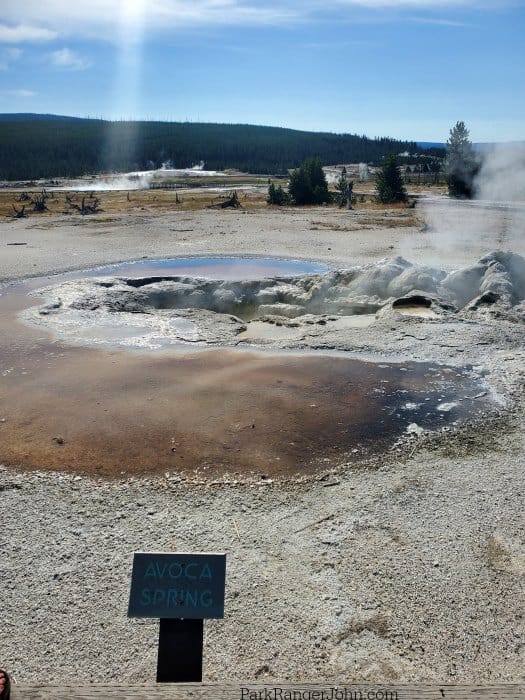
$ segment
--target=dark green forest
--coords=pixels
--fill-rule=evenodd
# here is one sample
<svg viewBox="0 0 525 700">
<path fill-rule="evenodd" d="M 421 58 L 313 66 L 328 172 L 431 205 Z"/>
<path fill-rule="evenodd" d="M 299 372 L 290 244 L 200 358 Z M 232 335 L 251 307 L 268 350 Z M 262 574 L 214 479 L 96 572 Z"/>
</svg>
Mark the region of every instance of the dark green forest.
<svg viewBox="0 0 525 700">
<path fill-rule="evenodd" d="M 40 115 L 0 114 L 0 180 L 28 180 L 40 178 L 69 177 L 107 172 L 124 172 L 154 169 L 168 162 L 175 168 L 185 168 L 203 160 L 207 170 L 221 170 L 230 168 L 253 173 L 275 175 L 287 173 L 288 169 L 298 167 L 306 158 L 317 157 L 324 164 L 359 162 L 379 164 L 384 156 L 407 151 L 411 154 L 444 155 L 442 149 L 422 149 L 414 143 L 385 138 L 370 139 L 365 136 L 301 131 L 283 128 L 232 124 L 110 121 Z"/>
</svg>

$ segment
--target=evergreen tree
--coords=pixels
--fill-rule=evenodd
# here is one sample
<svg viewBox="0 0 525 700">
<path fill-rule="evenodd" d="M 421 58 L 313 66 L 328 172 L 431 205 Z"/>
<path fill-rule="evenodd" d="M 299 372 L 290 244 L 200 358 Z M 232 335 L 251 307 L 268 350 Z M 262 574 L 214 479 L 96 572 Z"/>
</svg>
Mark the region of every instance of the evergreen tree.
<svg viewBox="0 0 525 700">
<path fill-rule="evenodd" d="M 309 158 L 301 166 L 293 171 L 290 178 L 289 191 L 290 196 L 295 204 L 300 205 L 329 203 L 331 200 L 331 195 L 328 189 L 328 184 L 319 158 Z"/>
<path fill-rule="evenodd" d="M 284 191 L 281 185 L 275 186 L 272 182 L 268 189 L 267 204 L 281 206 L 285 204 L 289 203 L 290 199 L 288 193 Z"/>
<path fill-rule="evenodd" d="M 396 155 L 390 155 L 385 158 L 382 168 L 379 169 L 376 175 L 376 188 L 380 202 L 386 204 L 390 203 L 403 202 L 407 200 L 407 194 L 403 184 L 401 174 L 400 174 L 398 161 Z"/>
<path fill-rule="evenodd" d="M 346 206 L 350 209 L 352 209 L 352 201 L 353 181 L 348 182 L 347 175 L 347 171 L 345 166 L 343 166 L 340 176 L 335 186 L 340 193 L 339 198 L 339 208 Z"/>
<path fill-rule="evenodd" d="M 447 144 L 447 152 L 445 162 L 445 173 L 449 192 L 449 196 L 457 198 L 472 198 L 474 193 L 474 180 L 479 168 L 469 137 L 469 133 L 463 121 L 458 121 L 454 127 L 450 130 L 450 135 Z"/>
</svg>

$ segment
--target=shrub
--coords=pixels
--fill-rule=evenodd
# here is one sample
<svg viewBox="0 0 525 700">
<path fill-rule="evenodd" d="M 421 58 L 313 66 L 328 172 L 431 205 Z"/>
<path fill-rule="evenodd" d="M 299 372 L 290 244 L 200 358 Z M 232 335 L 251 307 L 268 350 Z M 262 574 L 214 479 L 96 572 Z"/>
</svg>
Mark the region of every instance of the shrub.
<svg viewBox="0 0 525 700">
<path fill-rule="evenodd" d="M 321 161 L 317 158 L 312 158 L 307 160 L 298 168 L 292 172 L 289 187 L 289 194 L 294 204 L 299 205 L 328 203 L 332 201 L 331 193 L 328 190 L 328 184 L 322 166 Z"/>
<path fill-rule="evenodd" d="M 275 205 L 280 206 L 284 205 L 290 202 L 290 197 L 288 193 L 284 191 L 281 185 L 275 186 L 272 182 L 268 189 L 267 203 L 271 205 Z"/>
</svg>

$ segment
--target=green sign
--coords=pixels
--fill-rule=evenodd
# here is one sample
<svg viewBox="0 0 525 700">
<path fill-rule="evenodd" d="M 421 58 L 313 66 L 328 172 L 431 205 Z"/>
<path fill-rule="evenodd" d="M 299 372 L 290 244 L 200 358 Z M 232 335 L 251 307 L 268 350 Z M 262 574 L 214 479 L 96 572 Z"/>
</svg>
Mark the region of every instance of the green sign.
<svg viewBox="0 0 525 700">
<path fill-rule="evenodd" d="M 192 553 L 135 553 L 134 556 L 128 616 L 131 617 L 182 618 L 199 619 L 224 617 L 224 603 L 226 554 Z"/>
</svg>

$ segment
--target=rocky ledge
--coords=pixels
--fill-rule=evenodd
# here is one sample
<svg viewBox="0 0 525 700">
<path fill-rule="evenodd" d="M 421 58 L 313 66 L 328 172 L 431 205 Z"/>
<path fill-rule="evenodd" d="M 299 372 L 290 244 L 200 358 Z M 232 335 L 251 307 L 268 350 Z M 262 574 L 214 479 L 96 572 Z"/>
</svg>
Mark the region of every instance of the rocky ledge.
<svg viewBox="0 0 525 700">
<path fill-rule="evenodd" d="M 272 343 L 272 333 L 257 333 L 243 337 L 251 323 L 257 322 L 302 329 L 333 324 L 351 316 L 359 327 L 399 314 L 432 318 L 455 317 L 478 319 L 489 316 L 516 322 L 525 322 L 525 258 L 511 252 L 498 251 L 485 256 L 475 265 L 450 273 L 424 266 L 415 265 L 400 257 L 370 265 L 316 275 L 237 281 L 211 280 L 193 277 L 95 278 L 70 281 L 37 291 L 45 297 L 45 303 L 24 312 L 25 320 L 49 327 L 60 336 L 79 342 L 154 348 L 176 343 L 229 344 L 260 338 L 265 344 Z M 357 316 L 368 316 L 368 322 L 359 322 Z M 276 344 L 282 345 L 282 337 L 275 337 Z"/>
</svg>

